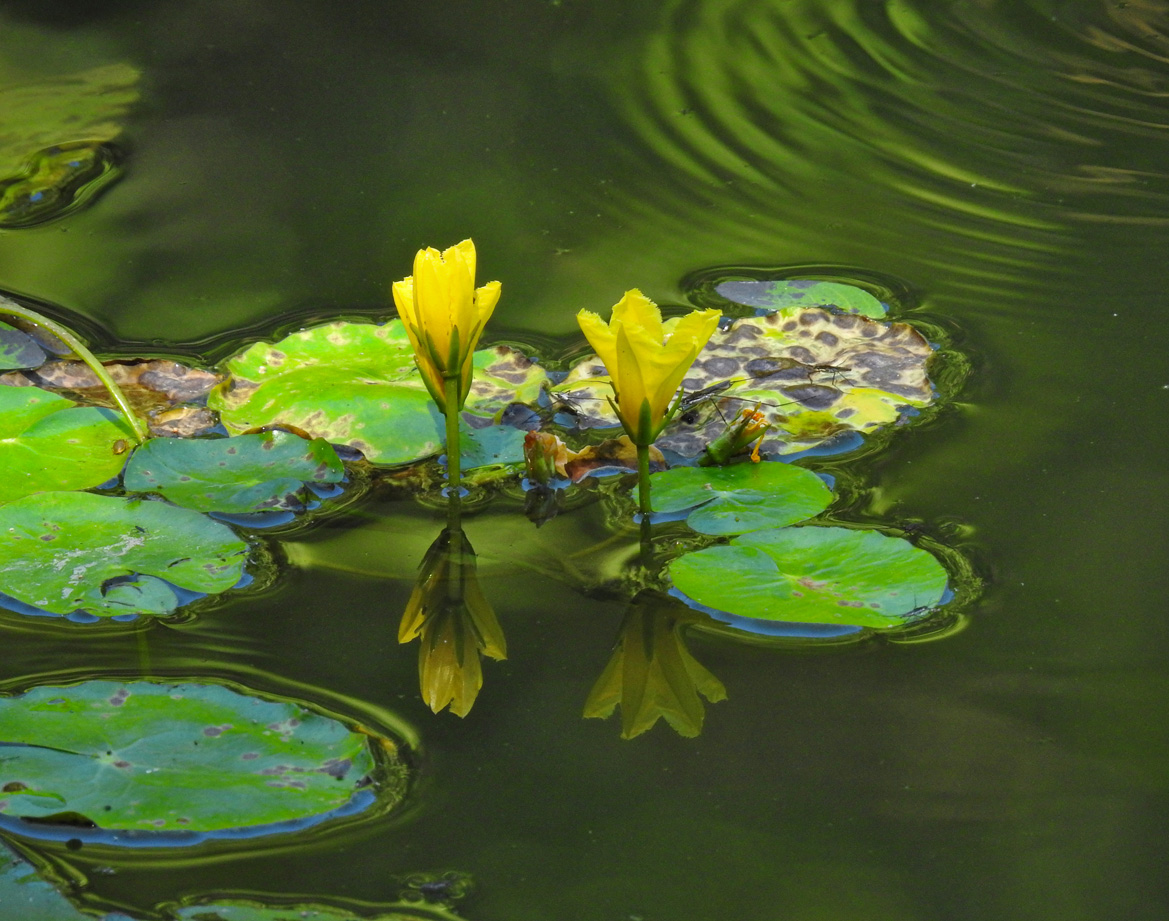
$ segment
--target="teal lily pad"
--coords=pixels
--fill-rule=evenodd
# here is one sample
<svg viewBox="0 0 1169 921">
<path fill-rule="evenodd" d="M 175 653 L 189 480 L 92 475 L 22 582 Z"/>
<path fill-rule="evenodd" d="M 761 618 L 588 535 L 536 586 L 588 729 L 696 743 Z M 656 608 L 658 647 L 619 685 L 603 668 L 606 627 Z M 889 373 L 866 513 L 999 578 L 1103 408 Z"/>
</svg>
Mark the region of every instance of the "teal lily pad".
<svg viewBox="0 0 1169 921">
<path fill-rule="evenodd" d="M 768 311 L 783 311 L 792 308 L 821 307 L 878 319 L 887 314 L 886 306 L 872 294 L 856 286 L 844 283 L 801 279 L 753 280 L 725 281 L 715 286 L 716 293 L 730 301 Z"/>
<path fill-rule="evenodd" d="M 941 602 L 947 587 L 947 573 L 935 557 L 904 540 L 869 530 L 810 526 L 757 531 L 737 538 L 728 543 L 681 556 L 669 564 L 669 575 L 678 591 L 702 606 L 744 617 L 778 621 L 886 628 L 912 623 Z"/>
<path fill-rule="evenodd" d="M 34 339 L 26 333 L 0 320 L 0 370 L 26 369 L 39 367 L 46 359 L 46 353 Z"/>
<path fill-rule="evenodd" d="M 0 386 L 0 471 L 0 504 L 41 491 L 94 488 L 117 476 L 126 461 L 125 453 L 133 436 L 123 419 L 111 410 L 94 407 L 82 407 L 60 396 L 32 387 Z"/>
<path fill-rule="evenodd" d="M 725 467 L 678 467 L 651 475 L 651 500 L 655 513 L 670 514 L 692 509 L 686 520 L 691 528 L 701 533 L 716 535 L 738 534 L 793 524 L 815 516 L 827 508 L 832 498 L 831 490 L 820 477 L 806 469 L 783 463 L 767 462 L 763 463 L 743 463 Z"/>
<path fill-rule="evenodd" d="M 81 611 L 94 616 L 139 615 L 163 616 L 175 610 L 181 601 L 171 586 L 190 592 L 208 594 L 223 592 L 237 584 L 242 577 L 249 546 L 227 526 L 196 512 L 160 502 L 71 492 L 44 492 L 0 506 L 0 591 L 17 601 L 46 612 L 63 615 Z"/>
<path fill-rule="evenodd" d="M 119 843 L 117 833 L 164 834 L 161 842 L 189 843 L 190 839 L 245 829 L 257 833 L 305 827 L 341 810 L 351 811 L 375 801 L 368 788 L 378 768 L 370 744 L 378 744 L 399 780 L 405 777 L 392 742 L 352 728 L 292 700 L 267 700 L 215 684 L 95 680 L 69 686 L 42 686 L 0 700 L 0 741 L 5 755 L 0 764 L 0 817 L 8 817 L 5 827 L 35 836 L 36 823 L 76 826 L 76 837 Z M 403 782 L 382 785 L 400 796 Z"/>
<path fill-rule="evenodd" d="M 2 841 L 0 841 L 0 917 L 16 919 L 20 921 L 131 921 L 125 914 L 113 913 L 99 916 L 83 912 L 66 897 L 63 891 L 70 884 L 47 869 L 39 869 Z"/>
<path fill-rule="evenodd" d="M 344 467 L 332 446 L 322 438 L 308 440 L 286 431 L 272 431 L 215 439 L 156 438 L 139 448 L 129 462 L 122 481 L 128 491 L 157 493 L 175 504 L 200 511 L 239 514 L 288 509 L 299 510 L 305 483 L 328 484 L 340 482 L 344 477 Z"/>
<path fill-rule="evenodd" d="M 313 436 L 360 450 L 372 463 L 389 465 L 408 463 L 440 453 L 444 442 L 444 421 L 424 387 L 403 324 L 395 319 L 383 324 L 337 322 L 297 332 L 276 343 L 257 343 L 227 362 L 228 380 L 214 391 L 208 401 L 229 431 L 238 432 L 279 423 L 298 428 Z M 475 380 L 463 414 L 495 421 L 510 402 L 535 402 L 547 377 L 543 370 L 514 349 L 499 347 L 477 351 L 474 356 Z"/>
</svg>

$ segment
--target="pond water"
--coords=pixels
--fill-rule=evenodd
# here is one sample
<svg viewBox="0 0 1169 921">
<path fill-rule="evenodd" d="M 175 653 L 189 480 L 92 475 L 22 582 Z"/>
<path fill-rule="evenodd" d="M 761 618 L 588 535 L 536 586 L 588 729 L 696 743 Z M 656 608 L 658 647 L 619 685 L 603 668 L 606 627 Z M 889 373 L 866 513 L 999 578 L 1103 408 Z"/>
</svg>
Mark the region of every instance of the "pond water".
<svg viewBox="0 0 1169 921">
<path fill-rule="evenodd" d="M 444 516 L 384 491 L 300 537 L 307 554 L 369 531 L 376 551 L 350 565 L 287 565 L 267 590 L 237 596 L 188 622 L 106 632 L 3 621 L 0 682 L 58 674 L 217 677 L 359 713 L 387 712 L 417 735 L 416 778 L 405 809 L 369 823 L 161 854 L 38 843 L 39 853 L 86 876 L 89 903 L 143 915 L 159 902 L 230 891 L 383 904 L 397 900 L 410 874 L 469 873 L 475 886 L 456 911 L 477 921 L 685 921 L 717 917 L 806 921 L 1164 918 L 1169 743 L 1166 608 L 1154 570 L 1167 548 L 1164 420 L 1169 404 L 1161 263 L 1169 238 L 1169 3 L 1164 0 L 815 0 L 536 0 L 420 2 L 228 0 L 86 3 L 0 1 L 0 87 L 120 64 L 142 74 L 118 141 L 120 177 L 58 221 L 0 231 L 0 289 L 68 309 L 108 352 L 184 354 L 210 361 L 301 316 L 388 314 L 388 282 L 407 273 L 416 248 L 475 237 L 482 277 L 505 285 L 489 336 L 564 351 L 581 346 L 574 312 L 606 309 L 634 285 L 664 305 L 687 303 L 688 280 L 721 267 L 756 266 L 889 284 L 904 292 L 903 313 L 944 329 L 974 367 L 955 403 L 929 424 L 902 431 L 880 455 L 842 465 L 865 483 L 840 518 L 894 526 L 912 523 L 962 549 L 987 582 L 963 630 L 932 642 L 750 645 L 694 633 L 689 649 L 726 686 L 728 700 L 708 706 L 702 735 L 683 739 L 663 724 L 628 742 L 614 720 L 582 720 L 583 703 L 610 655 L 623 605 L 580 593 L 542 573 L 483 572 L 483 585 L 508 635 L 508 659 L 485 662 L 485 688 L 467 718 L 431 713 L 418 697 L 417 648 L 396 642 L 415 567 Z M 465 521 L 472 544 L 501 556 L 488 517 Z"/>
</svg>

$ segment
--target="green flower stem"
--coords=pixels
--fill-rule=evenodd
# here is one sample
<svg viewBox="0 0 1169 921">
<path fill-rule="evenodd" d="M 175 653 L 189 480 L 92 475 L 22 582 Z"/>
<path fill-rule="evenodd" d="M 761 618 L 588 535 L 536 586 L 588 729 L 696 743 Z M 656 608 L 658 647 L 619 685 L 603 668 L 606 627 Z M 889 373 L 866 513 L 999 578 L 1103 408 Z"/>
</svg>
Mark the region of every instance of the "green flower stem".
<svg viewBox="0 0 1169 921">
<path fill-rule="evenodd" d="M 34 311 L 7 300 L 0 308 L 0 313 L 17 316 L 49 331 L 66 345 L 91 369 L 108 391 L 132 430 L 137 444 L 142 444 L 150 436 L 141 421 L 134 412 L 126 396 L 101 363 L 75 335 L 63 326 Z"/>
<path fill-rule="evenodd" d="M 459 409 L 458 394 L 459 379 L 457 375 L 444 376 L 444 388 L 446 412 L 446 451 L 448 471 L 448 485 L 452 499 L 458 499 L 461 480 L 460 457 Z"/>
<path fill-rule="evenodd" d="M 651 526 L 650 521 L 652 510 L 650 492 L 650 445 L 637 445 L 639 500 L 641 519 L 641 538 L 643 553 L 648 552 Z"/>
</svg>

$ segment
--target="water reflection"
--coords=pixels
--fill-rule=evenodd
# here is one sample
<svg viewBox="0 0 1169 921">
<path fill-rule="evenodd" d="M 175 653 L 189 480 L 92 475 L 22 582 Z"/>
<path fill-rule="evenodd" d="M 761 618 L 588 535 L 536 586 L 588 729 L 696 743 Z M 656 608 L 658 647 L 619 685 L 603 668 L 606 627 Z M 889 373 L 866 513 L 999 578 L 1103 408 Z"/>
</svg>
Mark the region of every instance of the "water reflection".
<svg viewBox="0 0 1169 921">
<path fill-rule="evenodd" d="M 454 512 L 450 523 L 429 548 L 420 566 L 420 573 L 399 626 L 399 643 L 420 639 L 418 668 L 421 693 L 427 705 L 436 713 L 449 706 L 452 713 L 464 718 L 471 709 L 483 684 L 480 656 L 485 655 L 498 660 L 506 659 L 506 641 L 492 607 L 479 586 L 476 555 Z"/>
<path fill-rule="evenodd" d="M 622 738 L 630 739 L 650 730 L 661 717 L 683 737 L 696 737 L 702 730 L 706 710 L 699 695 L 712 703 L 727 699 L 725 687 L 715 676 L 697 661 L 687 648 L 683 632 L 685 625 L 705 618 L 668 596 L 646 590 L 632 600 L 624 617 L 611 659 L 589 694 L 584 709 L 584 717 L 606 718 L 621 706 Z"/>
</svg>

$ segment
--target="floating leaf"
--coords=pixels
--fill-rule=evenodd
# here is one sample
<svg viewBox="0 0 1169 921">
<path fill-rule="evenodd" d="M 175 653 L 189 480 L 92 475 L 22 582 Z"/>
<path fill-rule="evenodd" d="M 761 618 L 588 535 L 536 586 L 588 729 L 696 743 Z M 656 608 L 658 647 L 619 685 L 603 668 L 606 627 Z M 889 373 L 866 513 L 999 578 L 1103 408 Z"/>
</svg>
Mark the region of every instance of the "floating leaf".
<svg viewBox="0 0 1169 921">
<path fill-rule="evenodd" d="M 681 384 L 686 394 L 680 412 L 657 441 L 658 446 L 686 457 L 696 457 L 723 432 L 741 409 L 758 409 L 771 427 L 761 446 L 770 455 L 802 452 L 848 432 L 869 433 L 902 418 L 906 409 L 928 405 L 935 397 L 925 368 L 934 351 L 915 328 L 903 323 L 886 323 L 850 314 L 835 314 L 819 308 L 736 320 L 728 329 L 716 331 Z M 581 428 L 618 424 L 606 399 L 612 392 L 602 363 L 593 355 L 579 362 L 550 394 L 561 410 L 574 414 Z"/>
<path fill-rule="evenodd" d="M 46 353 L 32 337 L 6 323 L 0 321 L 0 370 L 35 368 L 43 364 L 46 358 Z"/>
<path fill-rule="evenodd" d="M 237 514 L 302 508 L 299 498 L 305 483 L 326 484 L 340 482 L 344 477 L 344 467 L 330 444 L 321 438 L 310 441 L 289 432 L 273 431 L 214 439 L 152 439 L 137 450 L 128 464 L 123 480 L 126 489 L 135 492 L 154 492 L 179 505 L 201 511 Z"/>
<path fill-rule="evenodd" d="M 681 556 L 669 565 L 669 574 L 676 588 L 698 604 L 735 615 L 768 620 L 887 628 L 907 624 L 939 603 L 947 586 L 947 574 L 935 557 L 904 540 L 869 530 L 809 526 L 752 532 L 723 544 Z"/>
<path fill-rule="evenodd" d="M 76 826 L 77 837 L 109 838 L 109 832 L 160 833 L 174 843 L 232 830 L 277 831 L 314 824 L 338 810 L 370 805 L 374 797 L 364 790 L 376 768 L 369 736 L 292 700 L 266 700 L 214 684 L 94 681 L 68 686 L 42 686 L 0 701 L 0 743 L 4 744 L 0 778 L 0 816 Z M 397 762 L 393 742 L 377 739 L 400 780 L 405 769 Z M 6 825 L 34 835 L 35 824 Z M 386 785 L 400 794 L 402 783 Z"/>
<path fill-rule="evenodd" d="M 213 594 L 232 588 L 242 577 L 248 547 L 229 527 L 196 512 L 160 502 L 68 492 L 44 492 L 0 506 L 0 592 L 43 611 L 64 615 L 79 611 L 101 617 L 132 614 L 165 615 L 177 608 L 178 595 L 162 591 L 151 577 L 190 592 Z"/>
<path fill-rule="evenodd" d="M 95 488 L 116 476 L 126 461 L 125 453 L 133 435 L 119 415 L 107 409 L 79 406 L 59 396 L 31 387 L 0 387 L 0 471 L 0 504 L 41 491 Z"/>
<path fill-rule="evenodd" d="M 38 869 L 0 840 L 0 917 L 23 921 L 130 921 L 129 917 L 119 913 L 104 914 L 99 917 L 80 910 L 61 892 L 68 884 L 46 869 Z"/>
<path fill-rule="evenodd" d="M 439 453 L 444 443 L 444 422 L 423 386 L 403 324 L 396 319 L 381 325 L 338 322 L 294 333 L 276 344 L 258 343 L 226 363 L 231 379 L 213 392 L 208 405 L 220 412 L 223 424 L 233 432 L 272 424 L 284 424 L 361 451 L 369 461 L 380 464 L 407 463 Z M 475 352 L 475 380 L 463 414 L 493 420 L 510 402 L 535 402 L 547 375 L 513 348 L 499 347 Z"/>
<path fill-rule="evenodd" d="M 299 903 L 283 903 L 279 905 L 267 905 L 250 900 L 217 900 L 213 902 L 198 902 L 173 909 L 166 915 L 180 921 L 463 921 L 460 917 L 437 905 L 394 905 L 370 915 L 368 906 L 364 906 L 360 913 L 326 905 Z"/>
<path fill-rule="evenodd" d="M 885 305 L 869 292 L 850 284 L 806 279 L 783 279 L 779 280 L 753 280 L 725 281 L 715 286 L 716 293 L 730 301 L 768 311 L 782 311 L 794 308 L 830 308 L 841 312 L 882 319 L 887 313 Z"/>
<path fill-rule="evenodd" d="M 810 518 L 824 510 L 831 501 L 832 493 L 823 480 L 809 470 L 784 463 L 767 462 L 763 463 L 743 463 L 725 467 L 679 467 L 653 474 L 651 478 L 651 499 L 655 513 L 668 515 L 694 508 L 686 519 L 689 526 L 700 533 L 716 535 L 738 534 L 793 524 Z"/>
<path fill-rule="evenodd" d="M 114 153 L 109 147 L 99 143 L 86 141 L 53 146 L 32 154 L 17 174 L 7 180 L 0 180 L 0 227 L 16 228 L 33 226 L 62 216 L 89 200 L 118 177 Z"/>
</svg>

